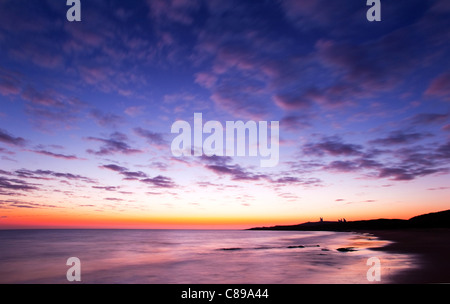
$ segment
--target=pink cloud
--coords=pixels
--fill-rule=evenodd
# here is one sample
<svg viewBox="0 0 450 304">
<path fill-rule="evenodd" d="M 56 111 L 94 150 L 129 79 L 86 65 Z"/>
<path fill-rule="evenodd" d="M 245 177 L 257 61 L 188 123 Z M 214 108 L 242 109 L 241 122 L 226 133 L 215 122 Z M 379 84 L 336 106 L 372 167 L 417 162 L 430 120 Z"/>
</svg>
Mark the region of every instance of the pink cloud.
<svg viewBox="0 0 450 304">
<path fill-rule="evenodd" d="M 127 108 L 126 108 L 124 112 L 129 116 L 134 117 L 138 116 L 143 114 L 145 110 L 145 106 L 132 106 Z"/>
<path fill-rule="evenodd" d="M 195 82 L 202 86 L 206 88 L 211 88 L 216 84 L 217 80 L 217 76 L 211 73 L 203 72 L 199 73 L 198 72 L 195 76 Z"/>
<path fill-rule="evenodd" d="M 192 24 L 194 20 L 190 13 L 194 11 L 199 8 L 200 3 L 199 1 L 185 0 L 148 0 L 147 2 L 149 6 L 151 18 L 155 19 L 160 22 L 168 21 L 188 25 Z"/>
<path fill-rule="evenodd" d="M 430 96 L 436 97 L 440 97 L 447 101 L 450 101 L 450 73 L 444 73 L 433 79 L 427 90 L 425 91 L 425 95 Z"/>
<path fill-rule="evenodd" d="M 62 66 L 63 58 L 58 49 L 54 47 L 53 41 L 47 41 L 43 40 L 38 43 L 28 43 L 28 45 L 17 48 L 10 51 L 10 54 L 15 58 L 22 61 L 32 61 L 35 65 L 40 66 L 46 68 L 54 68 Z"/>
<path fill-rule="evenodd" d="M 27 87 L 22 93 L 22 97 L 26 100 L 31 101 L 33 104 L 45 106 L 62 106 L 63 104 L 58 98 L 57 94 L 53 92 L 48 91 L 41 91 L 43 92 L 38 91 L 32 87 Z"/>
<path fill-rule="evenodd" d="M 21 82 L 19 79 L 19 75 L 10 71 L 0 68 L 0 94 L 5 96 L 10 95 L 17 95 L 20 93 L 21 89 Z"/>
</svg>

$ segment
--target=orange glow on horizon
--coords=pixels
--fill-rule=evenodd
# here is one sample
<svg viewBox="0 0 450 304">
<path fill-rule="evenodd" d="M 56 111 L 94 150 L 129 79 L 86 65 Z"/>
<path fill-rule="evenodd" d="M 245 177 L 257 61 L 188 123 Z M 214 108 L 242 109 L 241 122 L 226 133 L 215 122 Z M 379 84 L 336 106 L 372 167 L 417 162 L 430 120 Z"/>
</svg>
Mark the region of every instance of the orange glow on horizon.
<svg viewBox="0 0 450 304">
<path fill-rule="evenodd" d="M 253 227 L 283 225 L 293 225 L 311 221 L 311 222 L 318 221 L 321 214 L 293 216 L 288 217 L 279 215 L 269 216 L 213 216 L 151 216 L 135 214 L 126 215 L 110 214 L 98 215 L 92 214 L 70 213 L 60 213 L 53 210 L 50 212 L 42 210 L 29 212 L 28 210 L 18 212 L 16 209 L 13 214 L 9 214 L 0 220 L 0 229 L 117 229 L 245 229 Z M 357 213 L 350 213 L 345 218 L 350 221 L 383 218 L 389 218 L 408 219 L 414 216 L 426 213 L 440 211 L 442 210 L 394 210 L 399 212 L 395 216 L 381 213 L 369 215 L 367 214 L 359 216 Z M 324 220 L 334 221 L 343 216 L 324 213 Z M 403 217 L 399 211 L 403 211 Z"/>
</svg>

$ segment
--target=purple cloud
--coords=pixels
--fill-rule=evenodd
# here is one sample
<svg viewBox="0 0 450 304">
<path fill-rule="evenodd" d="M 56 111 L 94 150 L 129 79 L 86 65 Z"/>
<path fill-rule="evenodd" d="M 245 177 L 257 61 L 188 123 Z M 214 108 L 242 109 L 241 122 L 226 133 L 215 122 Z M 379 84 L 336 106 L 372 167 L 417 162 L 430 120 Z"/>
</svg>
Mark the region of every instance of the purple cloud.
<svg viewBox="0 0 450 304">
<path fill-rule="evenodd" d="M 14 200 L 8 199 L 10 200 L 0 200 L 0 209 L 4 209 L 23 208 L 31 209 L 40 208 L 60 208 L 59 206 L 48 204 L 35 203 L 31 202 L 26 202 L 19 200 Z"/>
<path fill-rule="evenodd" d="M 28 86 L 29 87 L 25 88 L 21 95 L 23 99 L 27 100 L 36 105 L 44 106 L 49 107 L 60 107 L 64 106 L 64 103 L 59 99 L 62 97 L 58 96 L 55 92 L 46 91 L 40 92 L 35 89 L 35 88 Z"/>
<path fill-rule="evenodd" d="M 437 152 L 438 153 L 437 156 L 439 158 L 446 159 L 450 159 L 450 141 L 446 141 L 448 142 L 438 147 Z"/>
<path fill-rule="evenodd" d="M 174 188 L 177 186 L 176 185 L 171 178 L 159 175 L 153 178 L 146 178 L 141 180 L 141 182 L 148 184 L 154 185 L 155 187 L 162 188 Z"/>
<path fill-rule="evenodd" d="M 21 90 L 21 86 L 22 86 L 19 74 L 0 68 L 0 94 L 5 95 L 3 96 L 12 95 L 17 95 L 19 94 Z"/>
<path fill-rule="evenodd" d="M 126 135 L 119 132 L 115 132 L 111 134 L 109 139 L 100 138 L 96 137 L 88 137 L 87 139 L 91 141 L 96 141 L 102 143 L 100 150 L 96 151 L 89 149 L 86 151 L 90 154 L 93 154 L 101 156 L 110 155 L 117 153 L 128 155 L 142 153 L 141 150 L 131 148 L 126 142 L 128 139 Z"/>
<path fill-rule="evenodd" d="M 40 179 L 46 180 L 53 178 L 61 178 L 71 180 L 77 180 L 82 181 L 88 183 L 96 183 L 94 180 L 88 177 L 76 174 L 60 172 L 49 170 L 36 170 L 20 169 L 22 170 L 17 170 L 10 174 L 23 178 Z"/>
<path fill-rule="evenodd" d="M 115 191 L 119 188 L 118 187 L 110 186 L 92 186 L 92 188 L 97 189 L 108 191 Z"/>
<path fill-rule="evenodd" d="M 156 187 L 165 188 L 173 188 L 178 187 L 171 178 L 159 175 L 155 177 L 150 177 L 145 173 L 141 171 L 130 171 L 126 168 L 113 164 L 105 165 L 99 167 L 114 171 L 124 176 L 124 180 L 134 180 L 139 181 L 146 184 L 150 184 Z"/>
<path fill-rule="evenodd" d="M 117 172 L 125 177 L 126 180 L 137 180 L 140 178 L 147 178 L 148 176 L 147 174 L 141 171 L 129 171 L 129 169 L 114 164 L 110 164 L 108 165 L 104 165 L 99 168 L 103 168 L 111 170 Z"/>
<path fill-rule="evenodd" d="M 379 175 L 380 178 L 384 178 L 388 177 L 393 180 L 400 181 L 406 181 L 415 179 L 415 178 L 440 172 L 444 171 L 442 169 L 438 169 L 418 168 L 418 169 L 407 167 L 387 167 L 380 170 Z"/>
<path fill-rule="evenodd" d="M 66 155 L 43 150 L 34 150 L 30 151 L 39 154 L 56 158 L 68 160 L 79 160 L 81 159 L 74 155 Z"/>
<path fill-rule="evenodd" d="M 221 176 L 223 175 L 227 175 L 231 176 L 231 179 L 235 181 L 257 181 L 267 177 L 267 175 L 261 174 L 255 174 L 247 170 L 236 164 L 232 165 L 223 164 L 221 165 L 206 165 L 205 168 Z"/>
<path fill-rule="evenodd" d="M 108 165 L 104 165 L 99 168 L 104 168 L 117 172 L 124 172 L 128 171 L 128 169 L 124 167 L 119 166 L 114 164 L 110 164 Z"/>
<path fill-rule="evenodd" d="M 402 131 L 395 131 L 390 133 L 390 135 L 384 138 L 382 138 L 370 141 L 371 144 L 379 144 L 384 146 L 395 145 L 409 144 L 414 143 L 428 137 L 432 136 L 432 135 L 425 133 L 419 133 L 417 132 L 413 133 L 409 133 Z"/>
<path fill-rule="evenodd" d="M 304 178 L 293 176 L 283 176 L 275 179 L 267 175 L 266 179 L 271 183 L 277 186 L 296 185 L 301 185 L 305 186 L 310 185 L 318 185 L 322 182 L 320 179 L 316 178 Z"/>
<path fill-rule="evenodd" d="M 25 191 L 36 190 L 38 189 L 36 184 L 31 184 L 26 182 L 26 181 L 14 178 L 13 179 L 0 176 L 0 191 L 6 190 L 19 191 Z"/>
<path fill-rule="evenodd" d="M 306 110 L 311 108 L 313 104 L 313 101 L 320 99 L 322 95 L 316 88 L 311 88 L 303 92 L 295 92 L 297 91 L 287 93 L 277 94 L 274 97 L 274 101 L 276 105 L 285 110 Z"/>
<path fill-rule="evenodd" d="M 28 114 L 33 123 L 40 129 L 47 131 L 53 131 L 55 127 L 60 127 L 71 128 L 78 120 L 78 115 L 82 109 L 86 107 L 85 103 L 75 97 L 68 97 L 53 90 L 49 90 L 39 91 L 29 85 L 22 91 L 22 98 L 26 101 L 28 101 L 25 106 L 25 113 Z"/>
<path fill-rule="evenodd" d="M 104 198 L 104 200 L 113 201 L 122 201 L 124 200 L 119 198 L 115 198 L 107 197 L 109 198 Z"/>
<path fill-rule="evenodd" d="M 115 127 L 120 124 L 124 122 L 124 121 L 122 117 L 115 114 L 109 113 L 105 113 L 97 109 L 95 109 L 90 112 L 90 115 L 100 126 L 105 127 Z"/>
<path fill-rule="evenodd" d="M 333 161 L 328 165 L 324 168 L 331 171 L 344 172 L 350 172 L 355 171 L 361 169 L 356 161 Z"/>
<path fill-rule="evenodd" d="M 184 25 L 190 25 L 194 22 L 195 18 L 193 14 L 199 10 L 201 6 L 200 1 L 194 0 L 146 0 L 150 10 L 150 17 L 155 20 L 159 23 L 176 23 Z"/>
<path fill-rule="evenodd" d="M 2 142 L 12 146 L 18 146 L 20 147 L 25 145 L 26 141 L 21 137 L 15 137 L 12 135 L 10 135 L 7 131 L 0 129 L 0 142 Z"/>
<path fill-rule="evenodd" d="M 414 124 L 426 124 L 441 123 L 447 120 L 450 116 L 450 114 L 446 114 L 428 113 L 422 113 L 416 115 L 411 118 L 411 123 Z"/>
<path fill-rule="evenodd" d="M 163 146 L 167 145 L 166 139 L 165 141 L 161 133 L 157 133 L 147 130 L 140 128 L 133 128 L 134 132 L 139 136 L 145 138 L 149 144 L 153 144 L 159 146 Z"/>
<path fill-rule="evenodd" d="M 325 137 L 321 142 L 312 144 L 306 144 L 303 148 L 303 152 L 308 155 L 322 156 L 326 154 L 334 156 L 353 156 L 362 154 L 362 145 L 349 144 L 343 143 L 339 137 L 334 136 L 332 137 Z"/>
<path fill-rule="evenodd" d="M 447 101 L 450 101 L 450 73 L 443 73 L 432 80 L 432 81 L 427 89 L 425 93 L 426 96 L 442 98 Z"/>
<path fill-rule="evenodd" d="M 223 166 L 228 164 L 233 160 L 232 157 L 228 156 L 218 156 L 216 155 L 208 156 L 204 154 L 201 155 L 200 160 L 209 164 L 215 165 L 219 165 Z"/>
<path fill-rule="evenodd" d="M 290 115 L 282 118 L 280 122 L 280 127 L 290 131 L 296 131 L 307 128 L 311 126 L 310 122 L 311 118 L 309 115 Z"/>
</svg>

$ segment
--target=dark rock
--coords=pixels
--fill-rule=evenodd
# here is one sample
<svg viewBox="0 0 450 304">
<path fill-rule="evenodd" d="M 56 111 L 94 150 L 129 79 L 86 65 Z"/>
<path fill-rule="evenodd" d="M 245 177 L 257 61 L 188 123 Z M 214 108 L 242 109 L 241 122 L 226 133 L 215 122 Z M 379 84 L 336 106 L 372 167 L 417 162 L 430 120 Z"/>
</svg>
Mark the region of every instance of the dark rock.
<svg viewBox="0 0 450 304">
<path fill-rule="evenodd" d="M 357 250 L 353 248 L 355 247 L 344 247 L 342 248 L 338 248 L 337 251 L 344 252 L 348 252 L 357 251 Z"/>
</svg>

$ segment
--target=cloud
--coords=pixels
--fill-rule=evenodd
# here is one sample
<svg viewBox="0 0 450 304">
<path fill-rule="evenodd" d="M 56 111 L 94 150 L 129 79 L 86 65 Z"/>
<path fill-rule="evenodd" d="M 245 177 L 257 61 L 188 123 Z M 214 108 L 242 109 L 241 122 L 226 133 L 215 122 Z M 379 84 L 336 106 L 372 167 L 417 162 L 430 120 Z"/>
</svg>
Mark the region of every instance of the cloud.
<svg viewBox="0 0 450 304">
<path fill-rule="evenodd" d="M 51 39 L 45 38 L 41 34 L 41 39 L 39 39 L 35 36 L 28 36 L 28 40 L 22 42 L 22 47 L 13 49 L 10 52 L 11 57 L 24 62 L 27 61 L 31 61 L 35 65 L 44 68 L 51 69 L 55 69 L 63 66 L 64 59 L 61 53 L 57 53 L 60 49 L 59 45 L 55 45 Z"/>
<path fill-rule="evenodd" d="M 126 180 L 137 180 L 140 178 L 147 178 L 148 176 L 147 174 L 141 171 L 129 171 L 129 169 L 113 164 L 107 164 L 109 165 L 104 165 L 99 168 L 103 168 L 111 170 L 117 172 L 125 177 Z"/>
<path fill-rule="evenodd" d="M 315 88 L 310 88 L 304 92 L 292 91 L 288 93 L 276 94 L 273 98 L 276 105 L 285 110 L 304 110 L 309 109 L 313 106 L 313 101 L 321 98 L 321 93 Z"/>
<path fill-rule="evenodd" d="M 22 170 L 17 170 L 12 173 L 12 174 L 22 178 L 41 179 L 57 178 L 61 178 L 71 180 L 77 180 L 82 181 L 88 183 L 96 183 L 94 180 L 88 177 L 76 174 L 61 172 L 54 171 L 50 170 L 36 170 L 20 169 Z"/>
<path fill-rule="evenodd" d="M 303 80 L 302 73 L 304 62 L 300 59 L 304 53 L 301 45 L 295 42 L 295 38 L 287 34 L 278 32 L 280 16 L 275 13 L 274 18 L 265 18 L 263 14 L 272 14 L 278 10 L 278 4 L 273 2 L 259 3 L 257 11 L 252 4 L 242 1 L 229 1 L 223 4 L 216 1 L 207 1 L 207 7 L 211 16 L 206 22 L 198 38 L 198 42 L 195 48 L 195 59 L 203 69 L 195 74 L 197 83 L 211 92 L 211 99 L 217 107 L 235 116 L 256 119 L 260 119 L 270 114 L 273 107 L 273 94 L 290 87 L 298 87 L 298 81 Z M 281 97 L 284 92 L 278 92 Z"/>
<path fill-rule="evenodd" d="M 148 184 L 154 185 L 155 187 L 162 188 L 174 188 L 177 186 L 176 185 L 171 178 L 159 175 L 153 178 L 146 178 L 141 180 L 141 182 Z"/>
<path fill-rule="evenodd" d="M 446 171 L 447 170 L 435 168 L 412 168 L 408 166 L 404 166 L 402 167 L 387 167 L 380 170 L 379 175 L 380 178 L 384 178 L 388 177 L 392 180 L 401 181 L 406 181 L 415 179 L 415 178 Z"/>
<path fill-rule="evenodd" d="M 446 141 L 448 142 L 442 145 L 437 148 L 437 157 L 443 159 L 450 159 L 450 141 Z"/>
<path fill-rule="evenodd" d="M 16 153 L 11 151 L 10 151 L 4 148 L 1 148 L 0 146 L 0 153 L 11 155 L 13 155 Z"/>
<path fill-rule="evenodd" d="M 21 147 L 25 145 L 26 141 L 21 137 L 16 137 L 12 135 L 10 135 L 7 131 L 0 129 L 0 142 L 2 142 L 12 146 L 16 146 Z"/>
<path fill-rule="evenodd" d="M 33 86 L 27 86 L 23 91 L 21 95 L 24 100 L 28 101 L 25 106 L 25 112 L 30 118 L 37 128 L 47 131 L 52 131 L 56 128 L 62 127 L 67 128 L 72 128 L 74 124 L 78 121 L 78 115 L 82 109 L 86 107 L 85 103 L 75 97 L 68 97 L 53 90 L 38 91 Z"/>
<path fill-rule="evenodd" d="M 447 120 L 450 116 L 450 114 L 446 114 L 428 113 L 422 113 L 416 115 L 411 118 L 411 123 L 414 124 L 426 124 L 441 123 Z"/>
<path fill-rule="evenodd" d="M 267 177 L 266 175 L 260 174 L 254 174 L 244 169 L 240 166 L 236 164 L 234 165 L 206 165 L 205 168 L 219 175 L 227 175 L 231 176 L 231 179 L 235 181 L 256 181 Z"/>
<path fill-rule="evenodd" d="M 166 25 L 172 23 L 176 23 L 184 25 L 190 25 L 194 22 L 195 18 L 193 14 L 200 9 L 200 1 L 194 0 L 147 0 L 148 5 L 150 9 L 150 17 L 154 20 L 159 24 Z"/>
<path fill-rule="evenodd" d="M 44 175 L 44 176 L 48 175 L 60 178 L 63 178 L 71 180 L 79 180 L 90 183 L 94 183 L 94 181 L 90 178 L 80 175 L 76 174 L 68 173 L 55 172 L 50 170 L 35 170 L 34 173 L 38 175 Z"/>
<path fill-rule="evenodd" d="M 143 183 L 153 185 L 154 187 L 165 188 L 173 188 L 177 187 L 174 181 L 169 177 L 159 175 L 155 177 L 151 177 L 145 173 L 141 171 L 130 171 L 129 169 L 113 164 L 104 165 L 99 167 L 111 170 L 123 175 L 125 180 L 132 180 L 139 181 Z"/>
<path fill-rule="evenodd" d="M 22 85 L 20 75 L 17 73 L 0 68 L 0 94 L 5 96 L 12 95 L 17 95 L 20 93 Z"/>
<path fill-rule="evenodd" d="M 290 131 L 296 131 L 307 128 L 311 126 L 310 122 L 311 118 L 309 115 L 290 115 L 282 118 L 280 122 L 280 127 Z"/>
<path fill-rule="evenodd" d="M 263 174 L 257 174 L 253 173 L 237 164 L 231 164 L 232 160 L 232 157 L 226 156 L 217 156 L 215 155 L 211 156 L 201 155 L 200 160 L 204 165 L 205 168 L 219 175 L 220 176 L 227 175 L 231 176 L 231 179 L 235 181 L 256 181 L 262 179 L 267 178 L 267 176 Z"/>
<path fill-rule="evenodd" d="M 353 161 L 333 161 L 328 165 L 324 168 L 331 171 L 344 172 L 350 172 L 355 171 L 360 169 L 360 168 L 357 162 Z"/>
<path fill-rule="evenodd" d="M 383 167 L 382 163 L 370 158 L 365 155 L 364 156 L 351 160 L 346 160 L 344 161 L 340 160 L 331 162 L 327 165 L 323 167 L 323 169 L 335 172 L 351 172 L 363 170 L 378 170 Z"/>
<path fill-rule="evenodd" d="M 68 160 L 79 160 L 81 159 L 74 155 L 66 155 L 43 150 L 32 150 L 30 151 L 39 154 L 56 158 Z"/>
<path fill-rule="evenodd" d="M 88 148 L 87 153 L 101 156 L 110 155 L 117 153 L 128 155 L 142 153 L 142 151 L 137 149 L 131 148 L 126 142 L 128 139 L 126 135 L 119 132 L 115 132 L 111 134 L 109 139 L 94 137 L 88 137 L 87 140 L 100 142 L 102 145 L 98 151 L 93 150 Z"/>
<path fill-rule="evenodd" d="M 426 96 L 442 98 L 443 100 L 450 101 L 450 73 L 443 73 L 438 76 L 434 79 L 432 81 L 429 86 L 425 92 Z"/>
<path fill-rule="evenodd" d="M 370 141 L 369 143 L 373 144 L 377 144 L 385 146 L 396 145 L 409 144 L 417 142 L 425 138 L 432 136 L 432 135 L 425 133 L 417 133 L 419 132 L 412 133 L 408 133 L 404 131 L 395 131 L 390 133 L 387 137 L 374 140 Z M 423 121 L 423 118 L 419 118 L 422 119 Z"/>
<path fill-rule="evenodd" d="M 267 175 L 266 179 L 271 183 L 276 185 L 277 186 L 298 185 L 308 186 L 309 185 L 317 185 L 321 184 L 321 180 L 317 178 L 304 178 L 293 176 L 284 176 L 276 178 L 275 179 Z"/>
<path fill-rule="evenodd" d="M 17 191 L 27 191 L 36 190 L 38 189 L 36 184 L 31 184 L 23 180 L 14 178 L 8 178 L 0 176 L 0 191 L 8 190 Z"/>
<path fill-rule="evenodd" d="M 218 76 L 217 76 L 212 73 L 204 72 L 200 72 L 196 74 L 195 75 L 195 82 L 202 86 L 203 87 L 210 89 L 214 87 L 218 79 Z"/>
<path fill-rule="evenodd" d="M 147 130 L 146 130 L 139 127 L 138 128 L 134 128 L 133 130 L 137 135 L 146 139 L 149 144 L 154 145 L 161 146 L 165 146 L 168 144 L 161 133 L 157 133 Z"/>
<path fill-rule="evenodd" d="M 59 100 L 61 97 L 56 95 L 58 94 L 57 93 L 49 91 L 49 90 L 41 92 L 30 86 L 29 86 L 24 89 L 24 90 L 21 95 L 23 99 L 27 100 L 36 105 L 44 106 L 49 107 L 60 107 L 65 106 L 63 102 Z"/>
<path fill-rule="evenodd" d="M 223 166 L 229 164 L 231 161 L 232 163 L 233 158 L 229 156 L 218 156 L 216 155 L 208 156 L 204 154 L 202 154 L 200 158 L 200 159 L 202 162 L 206 162 L 208 164 L 217 165 L 221 165 Z"/>
<path fill-rule="evenodd" d="M 95 109 L 90 112 L 90 115 L 100 126 L 105 127 L 115 127 L 124 122 L 123 118 L 122 117 L 115 114 L 109 113 L 105 113 L 100 110 L 96 109 Z"/>
<path fill-rule="evenodd" d="M 390 150 L 369 149 L 360 145 L 354 145 L 343 143 L 341 139 L 337 137 L 326 137 L 321 142 L 306 144 L 303 148 L 303 152 L 310 156 L 322 157 L 326 155 L 329 157 L 337 157 L 346 156 L 345 160 L 342 159 L 332 160 L 327 163 L 322 163 L 315 161 L 310 162 L 300 161 L 287 163 L 290 167 L 292 172 L 299 174 L 311 174 L 325 170 L 334 173 L 358 173 L 362 178 L 388 179 L 396 181 L 408 181 L 430 175 L 447 174 L 450 170 L 449 162 L 450 156 L 450 142 L 437 145 L 433 143 L 422 146 L 401 146 L 406 143 L 411 144 L 423 138 L 429 137 L 429 134 L 417 133 L 412 133 L 392 132 L 388 137 L 369 142 L 390 146 Z"/>
<path fill-rule="evenodd" d="M 234 76 L 230 79 L 223 79 L 214 89 L 211 98 L 218 107 L 232 114 L 237 117 L 248 117 L 256 120 L 261 119 L 268 113 L 268 103 L 263 101 L 265 100 L 263 93 L 264 87 L 263 83 L 244 77 Z"/>
<path fill-rule="evenodd" d="M 268 175 L 253 173 L 247 169 L 242 168 L 239 164 L 231 164 L 232 158 L 227 156 L 207 156 L 203 155 L 200 160 L 205 163 L 204 167 L 220 176 L 226 175 L 230 176 L 232 180 L 237 181 L 257 181 L 263 179 L 268 179 Z"/>
<path fill-rule="evenodd" d="M 123 199 L 117 198 L 113 198 L 107 197 L 109 198 L 104 198 L 104 200 L 113 201 L 123 201 Z"/>
<path fill-rule="evenodd" d="M 132 107 L 127 107 L 124 112 L 129 116 L 134 117 L 138 116 L 143 114 L 145 109 L 145 106 L 130 106 Z"/>
<path fill-rule="evenodd" d="M 124 167 L 119 166 L 114 164 L 107 164 L 109 165 L 104 165 L 99 168 L 104 168 L 117 172 L 121 172 L 119 173 L 123 172 L 128 171 L 128 169 Z"/>
<path fill-rule="evenodd" d="M 331 2 L 324 0 L 308 0 L 304 1 L 288 0 L 283 0 L 279 2 L 287 20 L 296 26 L 300 31 L 305 32 L 313 30 L 328 29 L 331 35 L 335 35 L 342 32 L 353 33 L 355 27 L 360 28 L 364 26 L 366 6 L 357 5 L 356 3 L 349 3 L 341 6 L 339 2 Z M 359 18 L 354 18 L 357 16 L 362 16 Z"/>
<path fill-rule="evenodd" d="M 115 191 L 119 188 L 118 187 L 110 186 L 92 186 L 92 188 L 97 189 L 108 191 Z"/>
<path fill-rule="evenodd" d="M 0 209 L 4 209 L 23 208 L 29 209 L 44 208 L 60 208 L 59 206 L 48 204 L 35 203 L 31 202 L 27 202 L 19 200 L 14 200 L 8 199 L 10 200 L 0 200 Z"/>
<path fill-rule="evenodd" d="M 59 108 L 53 107 L 41 107 L 33 105 L 26 105 L 25 112 L 30 118 L 31 120 L 38 129 L 48 132 L 52 132 L 56 129 L 62 128 L 69 129 L 74 127 L 79 118 L 78 117 L 79 109 L 71 106 L 67 106 Z"/>
<path fill-rule="evenodd" d="M 306 144 L 303 148 L 303 152 L 308 155 L 322 156 L 326 154 L 334 156 L 349 156 L 362 155 L 362 150 L 363 146 L 359 145 L 342 143 L 342 139 L 336 136 L 331 137 L 325 137 L 321 142 L 315 143 Z"/>
</svg>

